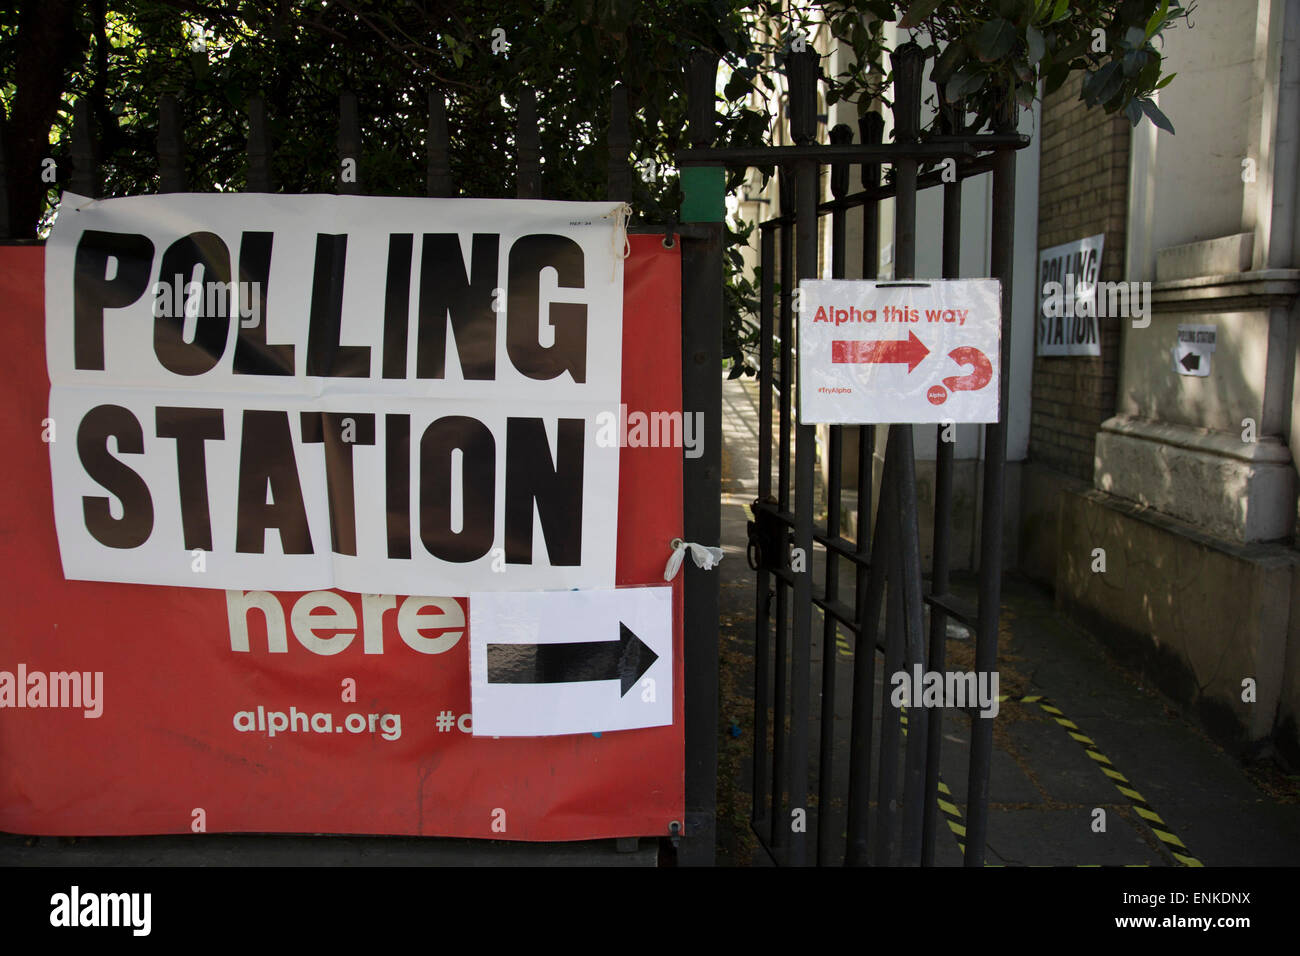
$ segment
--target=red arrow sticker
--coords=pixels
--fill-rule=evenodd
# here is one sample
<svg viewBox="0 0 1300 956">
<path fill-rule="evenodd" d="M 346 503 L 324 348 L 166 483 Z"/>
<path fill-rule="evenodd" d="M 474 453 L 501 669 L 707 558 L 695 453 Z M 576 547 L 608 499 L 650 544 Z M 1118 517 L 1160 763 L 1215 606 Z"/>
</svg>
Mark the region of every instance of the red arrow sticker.
<svg viewBox="0 0 1300 956">
<path fill-rule="evenodd" d="M 929 354 L 929 350 L 914 333 L 910 332 L 907 340 L 879 341 L 844 340 L 832 340 L 831 345 L 831 360 L 833 364 L 866 363 L 907 363 L 909 373 Z"/>
<path fill-rule="evenodd" d="M 943 383 L 951 391 L 976 391 L 987 385 L 992 379 L 992 364 L 982 351 L 972 347 L 964 346 L 951 351 L 948 356 L 959 364 L 972 366 L 974 371 L 962 376 L 954 376 L 942 379 Z"/>
</svg>

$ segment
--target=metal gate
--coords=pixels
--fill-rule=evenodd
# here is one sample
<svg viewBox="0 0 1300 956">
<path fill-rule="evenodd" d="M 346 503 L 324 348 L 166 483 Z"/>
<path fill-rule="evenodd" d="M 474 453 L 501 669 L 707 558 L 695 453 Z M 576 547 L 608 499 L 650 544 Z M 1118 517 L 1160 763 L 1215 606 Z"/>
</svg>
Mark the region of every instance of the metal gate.
<svg viewBox="0 0 1300 956">
<path fill-rule="evenodd" d="M 844 124 L 829 131 L 830 145 L 816 144 L 818 57 L 813 53 L 791 54 L 787 62 L 791 147 L 684 151 L 678 158 L 681 165 L 780 166 L 782 215 L 761 224 L 759 490 L 750 527 L 750 555 L 757 572 L 752 827 L 775 862 L 790 865 L 933 865 L 936 840 L 942 715 L 920 707 L 906 714 L 876 696 L 877 655 L 883 655 L 883 677 L 920 663 L 924 670 L 944 671 L 946 622 L 954 618 L 975 630 L 975 671 L 992 672 L 997 664 L 1013 251 L 1015 151 L 1030 141 L 1015 132 L 1016 106 L 1012 98 L 991 134 L 964 130 L 965 111 L 942 101 L 937 129 L 924 137 L 919 124 L 924 52 L 911 42 L 892 53 L 895 142 L 882 145 L 883 118 L 870 112 L 860 122 L 860 145 Z M 991 272 L 1003 283 L 999 422 L 985 426 L 978 601 L 974 607 L 950 593 L 953 442 L 937 441 L 933 562 L 927 590 L 923 585 L 912 425 L 889 425 L 875 526 L 871 533 L 874 425 L 859 425 L 856 541 L 844 536 L 841 477 L 844 425 L 828 428 L 825 527 L 814 527 L 815 427 L 794 422 L 793 291 L 800 279 L 819 277 L 819 217 L 831 216 L 830 277 L 844 278 L 847 215 L 859 207 L 864 220 L 863 276 L 876 276 L 879 203 L 895 198 L 895 279 L 915 279 L 917 189 L 943 187 L 942 277 L 959 276 L 961 181 L 992 171 Z M 993 722 L 973 717 L 965 825 L 954 826 L 967 866 L 983 866 Z M 846 748 L 835 741 L 836 643 L 841 629 L 854 638 L 850 732 Z M 847 816 L 842 825 L 832 807 L 833 771 L 843 767 L 847 749 Z M 815 608 L 821 612 L 820 704 L 811 695 Z M 830 165 L 831 202 L 819 202 L 820 166 Z M 864 190 L 848 194 L 849 166 L 862 163 Z M 819 724 L 814 786 L 810 736 L 815 705 Z M 841 594 L 840 568 L 853 569 L 854 594 Z M 814 579 L 814 544 L 825 551 L 820 586 Z M 956 176 L 945 182 L 943 159 L 954 159 Z M 892 182 L 881 183 L 881 164 L 893 166 Z M 778 403 L 777 442 L 773 443 L 773 396 Z M 931 609 L 928 638 L 922 631 L 925 605 Z"/>
</svg>

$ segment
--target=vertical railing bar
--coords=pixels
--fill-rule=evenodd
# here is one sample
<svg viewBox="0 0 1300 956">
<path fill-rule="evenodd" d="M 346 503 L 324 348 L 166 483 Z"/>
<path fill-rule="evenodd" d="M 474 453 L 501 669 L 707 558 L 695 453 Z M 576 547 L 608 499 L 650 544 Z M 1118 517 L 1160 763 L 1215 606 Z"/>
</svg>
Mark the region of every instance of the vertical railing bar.
<svg viewBox="0 0 1300 956">
<path fill-rule="evenodd" d="M 835 685 L 838 626 L 833 615 L 823 613 L 822 673 L 819 734 L 817 863 L 822 866 L 830 863 L 834 845 L 839 835 L 831 831 L 829 810 L 833 789 Z M 841 514 L 841 501 L 842 440 L 841 427 L 833 424 L 830 428 L 827 459 L 828 483 L 827 536 L 837 535 Z M 825 558 L 825 596 L 828 601 L 838 600 L 838 554 L 828 547 Z"/>
<path fill-rule="evenodd" d="M 754 707 L 751 820 L 756 824 L 766 818 L 768 797 L 767 776 L 768 693 L 771 591 L 770 574 L 761 560 L 757 572 L 756 594 Z M 771 494 L 772 412 L 773 311 L 775 256 L 773 227 L 760 228 L 760 274 L 759 453 L 758 499 L 765 502 Z"/>
<path fill-rule="evenodd" d="M 838 625 L 833 615 L 823 614 L 821 694 L 819 728 L 817 844 L 817 865 L 829 865 L 839 833 L 832 833 L 830 808 L 833 790 L 835 691 Z M 827 510 L 826 533 L 828 537 L 839 536 L 841 521 L 842 467 L 842 425 L 830 425 L 827 455 Z M 833 279 L 843 279 L 845 270 L 846 210 L 838 207 L 831 215 L 831 274 Z M 826 549 L 824 594 L 827 601 L 839 600 L 838 552 Z M 849 168 L 847 163 L 834 164 L 831 173 L 831 195 L 839 200 L 847 193 Z M 833 145 L 844 145 L 852 142 L 852 129 L 840 123 L 830 131 L 829 138 Z"/>
<path fill-rule="evenodd" d="M 871 524 L 876 426 L 864 425 L 859 428 L 859 448 L 860 462 L 865 452 L 867 466 L 865 472 L 859 467 L 858 518 L 858 554 L 865 555 L 870 554 Z M 862 279 L 875 282 L 879 273 L 879 200 L 872 200 L 863 204 L 863 246 Z M 864 144 L 880 145 L 883 139 L 884 119 L 878 112 L 870 112 L 859 119 L 860 138 Z M 864 189 L 879 186 L 881 164 L 862 164 L 862 182 Z M 859 578 L 866 570 L 859 564 Z"/>
<path fill-rule="evenodd" d="M 702 415 L 705 435 L 713 436 L 700 456 L 686 459 L 683 466 L 683 530 L 685 539 L 712 544 L 720 540 L 721 524 L 722 346 L 724 223 L 703 223 L 696 236 L 681 236 L 683 309 L 682 332 L 682 402 L 685 413 Z M 683 570 L 684 638 L 684 671 L 692 676 L 685 687 L 685 753 L 686 837 L 678 851 L 678 862 L 709 867 L 716 860 L 718 719 L 719 713 L 719 577 L 689 563 Z M 705 150 L 713 145 L 716 127 L 715 90 L 718 56 L 708 50 L 698 50 L 690 57 L 688 110 L 691 147 Z"/>
<path fill-rule="evenodd" d="M 1001 329 L 998 422 L 986 426 L 981 525 L 975 665 L 976 674 L 991 673 L 996 668 L 1001 587 L 1003 498 L 1005 477 L 1006 429 L 1014 252 L 1015 184 L 1016 152 L 1004 149 L 996 152 L 993 163 L 991 250 L 991 272 L 1001 283 Z M 992 754 L 992 719 L 972 716 L 972 737 L 968 784 L 966 866 L 983 866 L 987 833 L 988 778 Z M 1003 117 L 1002 131 L 1015 131 L 1015 100 L 1008 95 L 1007 116 Z"/>
<path fill-rule="evenodd" d="M 779 430 L 780 455 L 778 461 L 778 506 L 782 512 L 789 511 L 789 453 L 791 438 L 791 422 L 790 407 L 793 347 L 792 336 L 792 314 L 794 275 L 794 232 L 793 219 L 795 190 L 793 176 L 782 169 L 779 182 L 780 189 L 781 215 L 788 218 L 780 228 L 781 242 L 781 307 L 780 324 L 781 344 L 779 389 L 781 398 Z"/>
<path fill-rule="evenodd" d="M 881 512 L 877 525 L 877 539 L 882 528 L 889 528 L 889 544 L 887 549 L 873 548 L 872 573 L 878 572 L 886 581 L 884 679 L 887 686 L 892 675 L 902 669 L 904 654 L 904 635 L 900 569 L 897 559 L 899 526 L 889 516 L 901 506 L 905 491 L 896 473 L 899 469 L 899 445 L 902 428 L 892 425 L 888 432 L 882 481 L 882 509 L 885 502 L 884 487 L 888 487 L 889 510 Z M 890 705 L 890 694 L 881 693 L 881 721 L 876 813 L 872 863 L 879 866 L 894 865 L 893 850 L 897 816 L 898 757 L 901 735 L 901 711 Z"/>
<path fill-rule="evenodd" d="M 427 95 L 428 126 L 426 132 L 426 193 L 429 197 L 444 198 L 455 196 L 456 192 L 450 165 L 450 142 L 444 94 L 439 90 L 430 88 Z"/>
<path fill-rule="evenodd" d="M 273 192 L 275 188 L 271 172 L 269 138 L 267 130 L 265 98 L 260 95 L 250 96 L 246 106 L 249 122 L 249 128 L 246 151 L 247 159 L 246 190 L 250 192 Z"/>
<path fill-rule="evenodd" d="M 338 139 L 338 149 L 340 164 L 338 176 L 338 193 L 346 195 L 361 195 L 360 145 L 361 141 L 357 98 L 354 92 L 348 91 L 341 94 L 339 102 L 340 112 Z M 349 159 L 352 163 L 349 177 L 347 165 Z"/>
<path fill-rule="evenodd" d="M 897 613 L 903 636 L 903 665 L 925 666 L 925 647 L 922 629 L 923 606 L 918 514 L 917 509 L 913 425 L 893 425 L 890 452 L 899 455 L 894 474 L 900 498 L 892 519 L 898 522 L 897 552 L 891 556 L 891 567 L 899 576 L 897 592 L 891 586 L 889 609 L 892 613 L 895 594 L 903 601 Z M 901 860 L 911 867 L 920 863 L 926 751 L 928 743 L 928 711 L 917 700 L 910 703 L 906 744 L 902 817 Z M 914 142 L 919 134 L 922 70 L 926 57 L 917 43 L 909 42 L 897 48 L 891 56 L 895 81 L 894 115 L 896 139 L 900 142 Z M 895 224 L 896 276 L 901 279 L 915 278 L 917 160 L 904 158 L 895 165 Z M 892 681 L 895 670 L 886 671 L 886 679 Z"/>
<path fill-rule="evenodd" d="M 629 157 L 631 146 L 629 128 L 627 88 L 621 83 L 616 83 L 612 91 L 609 129 L 607 137 L 607 199 L 628 202 L 632 199 L 632 178 Z"/>
<path fill-rule="evenodd" d="M 518 155 L 517 199 L 541 199 L 540 176 L 540 143 L 537 114 L 536 95 L 531 86 L 522 86 L 517 95 L 516 120 L 516 143 Z"/>
<path fill-rule="evenodd" d="M 780 317 L 780 373 L 778 385 L 779 413 L 778 440 L 778 509 L 783 512 L 789 511 L 789 471 L 791 444 L 791 413 L 793 346 L 794 227 L 792 220 L 794 201 L 793 177 L 783 173 L 780 180 L 781 214 L 788 219 L 780 226 L 781 282 Z M 782 577 L 776 578 L 776 618 L 773 696 L 773 789 L 771 842 L 774 848 L 784 848 L 790 829 L 785 819 L 787 750 L 786 714 L 790 587 Z M 778 561 L 789 568 L 788 558 L 783 545 Z"/>
<path fill-rule="evenodd" d="M 159 122 L 157 140 L 157 149 L 159 164 L 159 193 L 186 192 L 186 179 L 184 163 L 184 146 L 179 104 L 174 94 L 165 93 L 159 99 Z"/>
<path fill-rule="evenodd" d="M 857 612 L 858 641 L 856 645 L 850 749 L 849 829 L 845 865 L 858 866 L 867 865 L 871 858 L 869 839 L 871 826 L 880 827 L 879 804 L 874 822 L 870 816 L 872 743 L 875 726 L 874 683 L 881 609 L 884 603 L 887 564 L 883 557 L 893 548 L 893 522 L 877 520 L 870 549 L 873 558 L 866 578 L 858 581 Z M 879 506 L 882 515 L 887 514 L 895 507 L 895 490 L 888 476 L 890 468 L 886 449 Z"/>
<path fill-rule="evenodd" d="M 883 564 L 875 561 L 869 570 L 862 560 L 856 563 L 855 601 L 856 629 L 850 732 L 848 810 L 845 856 L 845 865 L 863 865 L 868 861 L 871 775 L 871 753 L 875 710 L 874 689 L 877 627 L 883 591 Z M 859 425 L 856 555 L 861 559 L 873 554 L 871 519 L 875 438 L 875 425 Z M 878 260 L 878 199 L 863 204 L 863 254 L 862 275 L 867 281 L 876 279 Z M 873 111 L 859 120 L 860 137 L 863 144 L 880 144 L 883 133 L 883 118 Z M 864 189 L 879 184 L 880 164 L 863 164 L 861 173 Z"/>
<path fill-rule="evenodd" d="M 758 477 L 758 499 L 765 500 L 771 495 L 772 383 L 774 352 L 774 305 L 776 277 L 776 233 L 780 227 L 766 225 L 760 229 L 760 296 L 759 428 L 760 467 Z"/>
<path fill-rule="evenodd" d="M 899 540 L 898 567 L 901 572 L 900 589 L 903 605 L 900 611 L 905 632 L 904 664 L 925 667 L 925 645 L 923 635 L 923 605 L 918 512 L 915 494 L 916 478 L 913 439 L 913 429 L 911 425 L 900 428 L 898 473 L 900 486 L 913 491 L 902 498 L 902 506 L 895 512 L 900 534 Z M 928 741 L 929 710 L 918 701 L 913 701 L 909 711 L 909 730 L 906 746 L 903 806 L 902 859 L 904 866 L 919 866 L 922 854 L 922 833 Z M 891 679 L 895 672 L 889 671 L 886 678 Z"/>
<path fill-rule="evenodd" d="M 862 280 L 875 281 L 878 275 L 879 243 L 879 199 L 863 203 L 863 241 Z M 869 112 L 859 119 L 860 140 L 865 145 L 880 145 L 883 137 L 884 119 L 878 112 Z M 876 163 L 862 165 L 862 184 L 864 189 L 871 189 L 879 186 L 881 165 Z"/>
<path fill-rule="evenodd" d="M 776 580 L 776 623 L 773 668 L 773 686 L 772 806 L 770 841 L 774 849 L 786 846 L 790 823 L 785 818 L 787 799 L 786 781 L 787 753 L 787 668 L 789 637 L 789 587 L 779 576 Z"/>
<path fill-rule="evenodd" d="M 91 198 L 98 198 L 98 171 L 96 167 L 94 143 L 89 102 L 83 98 L 74 106 L 74 119 L 71 137 L 72 173 L 69 180 L 70 192 Z"/>
<path fill-rule="evenodd" d="M 791 691 L 790 800 L 792 810 L 803 810 L 805 822 L 808 809 L 810 696 L 812 601 L 813 513 L 815 427 L 801 422 L 796 425 L 795 452 L 794 543 L 804 561 L 802 569 L 795 572 L 794 585 L 793 633 L 790 674 Z M 797 196 L 796 203 L 797 271 L 799 280 L 816 278 L 818 271 L 818 199 L 819 164 L 813 159 L 795 165 Z M 791 138 L 800 145 L 816 140 L 816 100 L 819 59 L 814 51 L 791 54 L 789 61 Z M 807 826 L 791 832 L 790 865 L 801 866 L 807 862 Z M 799 390 L 807 383 L 799 376 Z"/>
<path fill-rule="evenodd" d="M 955 430 L 952 442 L 944 441 L 940 425 L 936 443 L 936 477 L 935 484 L 933 550 L 931 577 L 933 594 L 946 594 L 950 586 L 953 465 L 955 453 Z M 922 866 L 933 866 L 937 827 L 937 807 L 944 711 L 939 708 L 932 717 L 928 730 L 924 813 L 922 824 Z M 962 182 L 958 181 L 944 184 L 942 222 L 942 269 L 944 279 L 955 279 L 960 277 L 961 202 Z M 931 606 L 928 670 L 943 673 L 946 669 L 946 645 L 947 615 L 939 606 Z"/>
<path fill-rule="evenodd" d="M 11 222 L 8 186 L 9 175 L 4 142 L 5 136 L 0 133 L 0 240 L 6 240 L 12 238 L 13 227 Z M 4 105 L 0 101 L 0 130 L 7 129 L 7 117 Z"/>
</svg>

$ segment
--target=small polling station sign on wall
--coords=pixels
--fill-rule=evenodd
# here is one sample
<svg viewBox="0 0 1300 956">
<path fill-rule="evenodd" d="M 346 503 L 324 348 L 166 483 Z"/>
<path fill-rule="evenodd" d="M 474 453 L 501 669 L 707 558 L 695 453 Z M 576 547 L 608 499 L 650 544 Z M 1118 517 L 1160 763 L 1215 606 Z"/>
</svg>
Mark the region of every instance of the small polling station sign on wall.
<svg viewBox="0 0 1300 956">
<path fill-rule="evenodd" d="M 625 236 L 622 204 L 287 195 L 172 195 L 96 201 L 66 194 L 46 247 L 0 247 L 0 395 L 4 402 L 0 573 L 23 604 L 0 641 L 0 831 L 40 834 L 227 832 L 387 833 L 548 841 L 665 834 L 684 814 L 680 578 L 665 586 L 664 565 L 683 526 L 679 253 L 651 236 Z M 655 441 L 623 440 L 609 423 L 645 418 L 676 425 Z"/>
<path fill-rule="evenodd" d="M 1177 328 L 1177 342 L 1171 349 L 1174 371 L 1181 376 L 1200 377 L 1208 377 L 1211 372 L 1212 358 L 1217 346 L 1217 326 L 1201 324 L 1179 324 Z"/>
<path fill-rule="evenodd" d="M 991 422 L 998 420 L 1001 310 L 1000 283 L 994 279 L 881 281 L 805 280 L 799 284 L 799 419 L 804 424 Z"/>
</svg>

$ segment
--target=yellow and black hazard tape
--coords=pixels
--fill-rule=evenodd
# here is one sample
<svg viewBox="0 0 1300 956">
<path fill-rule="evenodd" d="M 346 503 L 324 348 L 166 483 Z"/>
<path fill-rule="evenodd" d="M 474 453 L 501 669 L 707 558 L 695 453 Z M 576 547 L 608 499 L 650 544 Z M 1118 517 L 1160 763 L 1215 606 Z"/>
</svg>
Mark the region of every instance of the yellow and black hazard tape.
<svg viewBox="0 0 1300 956">
<path fill-rule="evenodd" d="M 965 851 L 966 828 L 960 810 L 954 801 L 953 796 L 947 785 L 940 779 L 938 783 L 939 794 L 937 800 L 938 806 L 949 828 L 956 838 L 960 851 L 964 857 Z"/>
<path fill-rule="evenodd" d="M 1046 713 L 1076 741 L 1082 746 L 1087 754 L 1098 766 L 1180 864 L 1189 867 L 1204 867 L 1203 863 L 1191 855 L 1187 847 L 1172 831 L 1162 818 L 1133 785 L 1098 748 L 1095 742 L 1046 697 L 1041 695 L 1027 695 L 1015 699 L 1007 695 L 999 695 L 1000 702 L 1010 700 L 1018 703 L 1035 704 Z"/>
<path fill-rule="evenodd" d="M 950 830 L 956 838 L 960 851 L 964 857 L 965 850 L 966 829 L 963 818 L 950 790 L 940 777 L 937 784 L 938 788 L 937 804 Z M 908 720 L 905 706 L 900 708 L 900 718 L 903 735 L 907 735 Z"/>
</svg>

